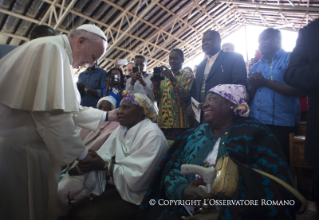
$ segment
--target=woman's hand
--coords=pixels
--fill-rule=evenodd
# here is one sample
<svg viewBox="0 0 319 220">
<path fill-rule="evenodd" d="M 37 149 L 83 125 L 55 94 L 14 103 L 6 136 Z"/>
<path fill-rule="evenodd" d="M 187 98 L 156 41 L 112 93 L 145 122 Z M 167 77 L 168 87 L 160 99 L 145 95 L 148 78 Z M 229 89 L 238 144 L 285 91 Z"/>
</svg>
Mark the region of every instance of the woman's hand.
<svg viewBox="0 0 319 220">
<path fill-rule="evenodd" d="M 183 195 L 183 199 L 186 200 L 199 200 L 210 199 L 215 198 L 214 194 L 210 193 L 207 193 L 203 190 L 198 187 L 200 185 L 206 185 L 202 179 L 199 179 L 195 180 L 188 186 L 184 189 Z"/>
<path fill-rule="evenodd" d="M 83 161 L 84 160 L 80 161 L 79 162 L 78 166 L 82 172 L 88 172 L 94 170 L 105 170 L 105 168 L 104 167 L 106 162 L 94 151 L 93 150 L 89 150 L 89 153 L 92 158 L 92 159 L 87 160 Z"/>
</svg>

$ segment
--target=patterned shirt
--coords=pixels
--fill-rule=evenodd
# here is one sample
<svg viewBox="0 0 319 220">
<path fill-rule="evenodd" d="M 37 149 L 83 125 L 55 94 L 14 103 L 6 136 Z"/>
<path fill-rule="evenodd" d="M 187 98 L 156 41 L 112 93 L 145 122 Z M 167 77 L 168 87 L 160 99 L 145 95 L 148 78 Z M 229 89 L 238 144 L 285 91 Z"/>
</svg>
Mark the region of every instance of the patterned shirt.
<svg viewBox="0 0 319 220">
<path fill-rule="evenodd" d="M 153 97 L 157 102 L 159 107 L 159 111 L 157 121 L 159 128 L 189 128 L 190 126 L 188 117 L 187 112 L 187 108 L 191 95 L 191 91 L 194 79 L 193 74 L 181 70 L 176 74 L 174 76 L 177 80 L 172 84 L 170 80 L 166 77 L 161 82 L 159 88 L 153 87 Z"/>
</svg>

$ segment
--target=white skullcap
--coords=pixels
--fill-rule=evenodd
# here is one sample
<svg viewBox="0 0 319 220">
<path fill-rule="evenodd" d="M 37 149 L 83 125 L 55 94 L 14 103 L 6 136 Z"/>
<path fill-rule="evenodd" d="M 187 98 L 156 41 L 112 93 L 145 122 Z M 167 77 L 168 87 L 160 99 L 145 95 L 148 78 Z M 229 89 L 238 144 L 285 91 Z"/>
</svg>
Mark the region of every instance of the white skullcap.
<svg viewBox="0 0 319 220">
<path fill-rule="evenodd" d="M 116 107 L 116 103 L 117 103 L 116 99 L 112 96 L 106 96 L 104 97 L 103 97 L 99 100 L 97 104 L 97 108 L 98 108 L 102 101 L 109 101 L 112 105 L 113 108 L 111 109 L 115 109 Z"/>
<path fill-rule="evenodd" d="M 97 35 L 101 37 L 105 40 L 107 41 L 106 35 L 104 33 L 100 28 L 94 25 L 90 24 L 86 24 L 82 25 L 75 29 L 79 29 L 84 30 Z"/>
</svg>

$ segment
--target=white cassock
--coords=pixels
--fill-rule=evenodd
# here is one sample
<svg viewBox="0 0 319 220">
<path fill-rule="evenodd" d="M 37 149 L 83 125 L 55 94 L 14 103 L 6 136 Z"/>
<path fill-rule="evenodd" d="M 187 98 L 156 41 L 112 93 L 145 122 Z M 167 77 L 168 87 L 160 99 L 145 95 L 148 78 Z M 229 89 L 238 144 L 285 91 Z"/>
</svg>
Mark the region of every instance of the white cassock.
<svg viewBox="0 0 319 220">
<path fill-rule="evenodd" d="M 165 136 L 159 128 L 157 124 L 153 123 L 150 119 L 145 119 L 128 130 L 126 126 L 120 126 L 115 130 L 98 151 L 98 153 L 105 161 L 109 162 L 114 153 L 116 155 L 115 159 L 116 163 L 114 166 L 113 177 L 114 178 L 113 182 L 122 198 L 124 200 L 134 204 L 139 205 L 141 202 L 155 172 L 157 167 L 168 149 L 168 145 Z"/>
<path fill-rule="evenodd" d="M 85 149 L 78 132 L 74 131 L 76 125 L 91 130 L 97 130 L 104 113 L 98 110 L 90 108 L 81 108 L 80 103 L 80 97 L 73 79 L 73 71 L 70 65 L 73 61 L 72 51 L 67 36 L 44 37 L 29 42 L 17 48 L 0 61 L 0 189 L 0 219 L 21 220 L 41 220 L 52 219 L 56 220 L 57 188 L 60 166 L 70 163 L 80 156 Z"/>
</svg>

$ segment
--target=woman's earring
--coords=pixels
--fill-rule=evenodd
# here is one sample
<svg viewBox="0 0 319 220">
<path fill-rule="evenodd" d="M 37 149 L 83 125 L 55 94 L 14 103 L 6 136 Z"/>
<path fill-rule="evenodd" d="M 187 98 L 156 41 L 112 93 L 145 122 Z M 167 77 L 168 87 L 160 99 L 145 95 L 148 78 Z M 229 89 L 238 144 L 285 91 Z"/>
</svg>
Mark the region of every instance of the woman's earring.
<svg viewBox="0 0 319 220">
<path fill-rule="evenodd" d="M 233 106 L 231 106 L 230 109 L 233 109 Z"/>
</svg>

